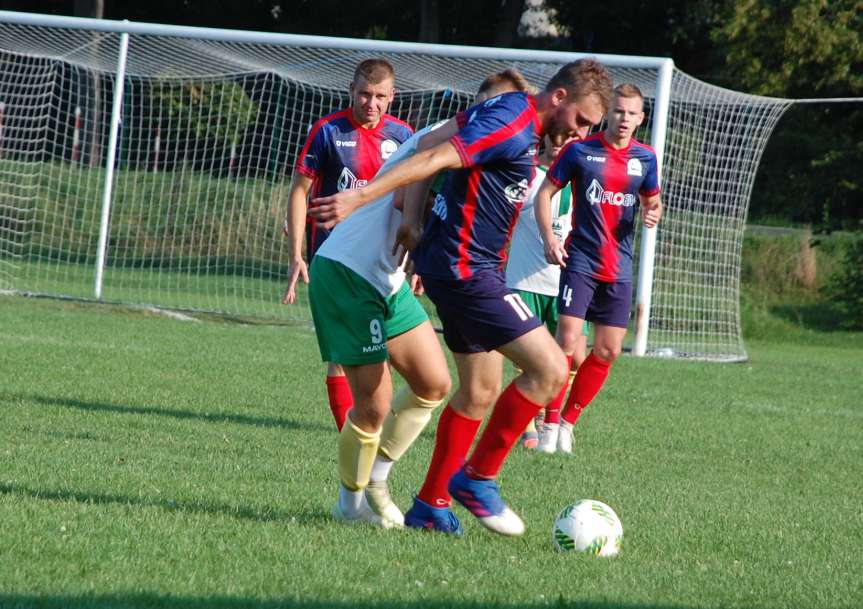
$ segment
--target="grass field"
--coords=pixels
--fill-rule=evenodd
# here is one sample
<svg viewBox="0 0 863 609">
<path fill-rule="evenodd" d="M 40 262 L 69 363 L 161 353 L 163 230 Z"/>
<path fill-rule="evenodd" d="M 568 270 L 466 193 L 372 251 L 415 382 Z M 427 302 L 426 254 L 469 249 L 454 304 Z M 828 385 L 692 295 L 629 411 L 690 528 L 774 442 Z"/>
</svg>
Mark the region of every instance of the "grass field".
<svg viewBox="0 0 863 609">
<path fill-rule="evenodd" d="M 467 536 L 459 540 L 412 531 L 382 531 L 336 525 L 327 515 L 336 495 L 335 443 L 314 336 L 308 327 L 244 325 L 216 320 L 182 322 L 137 310 L 8 296 L 0 299 L 0 607 L 64 607 L 369 608 L 585 607 L 594 609 L 761 608 L 858 608 L 863 606 L 863 382 L 863 335 L 779 328 L 748 342 L 749 363 L 730 365 L 625 358 L 616 365 L 609 383 L 578 424 L 575 457 L 535 455 L 517 448 L 500 476 L 504 496 L 525 519 L 529 532 L 521 539 L 503 539 L 486 531 L 461 510 Z M 553 552 L 549 535 L 553 517 L 567 502 L 586 497 L 601 499 L 617 509 L 626 530 L 623 553 L 610 561 Z M 405 508 L 421 482 L 432 446 L 430 429 L 392 473 L 395 500 Z"/>
</svg>

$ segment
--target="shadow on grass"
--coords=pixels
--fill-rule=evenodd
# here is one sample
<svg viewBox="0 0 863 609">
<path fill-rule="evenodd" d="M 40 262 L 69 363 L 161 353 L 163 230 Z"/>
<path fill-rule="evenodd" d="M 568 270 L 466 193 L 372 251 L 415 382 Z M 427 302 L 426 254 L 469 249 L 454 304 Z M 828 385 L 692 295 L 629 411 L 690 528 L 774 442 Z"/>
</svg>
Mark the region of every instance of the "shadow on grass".
<svg viewBox="0 0 863 609">
<path fill-rule="evenodd" d="M 94 412 L 109 412 L 122 414 L 149 415 L 161 416 L 183 420 L 197 420 L 213 423 L 227 423 L 288 430 L 295 430 L 320 432 L 335 431 L 332 427 L 318 423 L 281 418 L 256 416 L 232 413 L 203 413 L 185 410 L 179 410 L 151 407 L 138 407 L 66 398 L 56 398 L 44 396 L 0 394 L 0 400 L 16 400 L 31 401 L 42 405 L 62 407 Z"/>
<path fill-rule="evenodd" d="M 72 490 L 56 490 L 36 489 L 8 483 L 0 483 L 0 495 L 11 495 L 27 497 L 38 500 L 64 502 L 72 501 L 89 505 L 112 505 L 153 507 L 172 512 L 224 516 L 240 520 L 265 523 L 278 522 L 293 526 L 331 526 L 332 518 L 327 511 L 323 510 L 319 512 L 307 511 L 289 513 L 284 511 L 269 508 L 265 506 L 256 508 L 240 505 L 230 505 L 194 500 L 175 500 L 168 498 L 160 499 Z M 2 602 L 2 595 L 0 595 L 0 607 L 7 607 Z"/>
<path fill-rule="evenodd" d="M 191 597 L 148 594 L 85 595 L 49 596 L 0 594 L 0 607 L 63 609 L 69 608 L 106 609 L 128 608 L 133 609 L 155 608 L 230 609 L 353 609 L 357 607 L 368 609 L 513 609 L 517 607 L 525 609 L 539 608 L 564 609 L 686 609 L 682 606 L 651 604 L 625 604 L 601 601 L 559 599 L 548 603 L 532 604 L 509 602 L 475 602 L 441 599 L 420 599 L 412 601 L 369 601 L 363 598 L 352 601 L 335 601 L 288 598 L 265 600 L 237 597 Z"/>
</svg>

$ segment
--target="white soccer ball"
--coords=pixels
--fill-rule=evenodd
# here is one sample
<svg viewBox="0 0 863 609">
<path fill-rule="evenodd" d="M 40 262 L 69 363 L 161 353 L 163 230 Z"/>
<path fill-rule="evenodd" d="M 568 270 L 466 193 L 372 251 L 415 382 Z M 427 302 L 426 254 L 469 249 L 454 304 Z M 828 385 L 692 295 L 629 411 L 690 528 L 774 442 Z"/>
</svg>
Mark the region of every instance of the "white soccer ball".
<svg viewBox="0 0 863 609">
<path fill-rule="evenodd" d="M 619 552 L 623 537 L 622 524 L 613 509 L 600 501 L 587 499 L 578 501 L 564 508 L 555 520 L 552 532 L 552 538 L 555 548 L 560 552 L 572 551 L 583 552 L 590 555 L 607 557 L 614 556 Z"/>
</svg>

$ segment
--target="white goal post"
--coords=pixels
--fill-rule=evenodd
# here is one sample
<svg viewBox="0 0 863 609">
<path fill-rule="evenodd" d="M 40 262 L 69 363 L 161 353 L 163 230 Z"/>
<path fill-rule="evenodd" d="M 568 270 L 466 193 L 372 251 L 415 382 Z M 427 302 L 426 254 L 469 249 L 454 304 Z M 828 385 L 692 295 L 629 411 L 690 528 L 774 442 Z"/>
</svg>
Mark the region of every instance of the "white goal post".
<svg viewBox="0 0 863 609">
<path fill-rule="evenodd" d="M 649 121 L 636 136 L 654 146 L 660 161 L 665 217 L 657 229 L 641 230 L 633 353 L 721 361 L 745 360 L 740 326 L 739 281 L 744 226 L 755 173 L 769 135 L 791 100 L 758 97 L 711 86 L 676 70 L 671 59 L 328 38 L 97 20 L 0 11 L 0 290 L 304 322 L 310 318 L 306 303 L 279 305 L 287 274 L 287 244 L 280 233 L 293 162 L 312 121 L 347 104 L 347 88 L 357 61 L 381 55 L 396 67 L 398 94 L 390 111 L 418 128 L 467 108 L 479 83 L 490 73 L 515 66 L 535 85 L 542 86 L 562 64 L 583 57 L 595 56 L 609 68 L 616 83 L 635 82 L 645 93 Z"/>
</svg>

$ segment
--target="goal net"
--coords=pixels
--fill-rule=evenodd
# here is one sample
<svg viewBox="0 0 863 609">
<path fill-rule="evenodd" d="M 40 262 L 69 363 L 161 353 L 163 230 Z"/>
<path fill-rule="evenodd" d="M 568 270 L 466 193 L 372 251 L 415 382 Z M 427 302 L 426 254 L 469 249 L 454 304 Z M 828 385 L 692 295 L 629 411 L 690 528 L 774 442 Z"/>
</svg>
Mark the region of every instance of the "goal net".
<svg viewBox="0 0 863 609">
<path fill-rule="evenodd" d="M 564 63 L 582 56 L 575 54 L 318 38 L 61 18 L 0 12 L 0 290 L 300 322 L 310 320 L 304 289 L 296 305 L 279 305 L 288 275 L 288 249 L 282 231 L 293 163 L 314 120 L 349 104 L 347 89 L 356 63 L 368 57 L 384 57 L 396 67 L 398 93 L 390 112 L 418 128 L 468 107 L 480 82 L 489 74 L 514 65 L 539 87 Z M 617 82 L 634 82 L 645 92 L 649 120 L 637 137 L 645 142 L 663 141 L 661 169 L 665 216 L 657 232 L 646 353 L 728 361 L 744 359 L 739 310 L 740 251 L 752 183 L 766 140 L 790 101 L 751 96 L 707 85 L 674 70 L 663 130 L 652 129 L 658 107 L 659 59 L 600 56 Z"/>
</svg>

